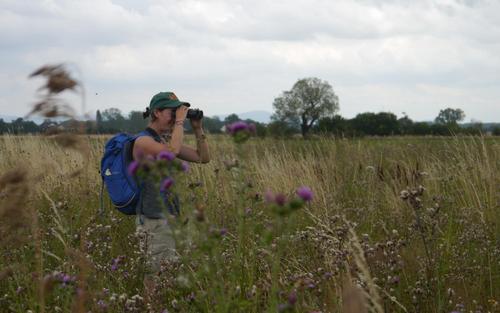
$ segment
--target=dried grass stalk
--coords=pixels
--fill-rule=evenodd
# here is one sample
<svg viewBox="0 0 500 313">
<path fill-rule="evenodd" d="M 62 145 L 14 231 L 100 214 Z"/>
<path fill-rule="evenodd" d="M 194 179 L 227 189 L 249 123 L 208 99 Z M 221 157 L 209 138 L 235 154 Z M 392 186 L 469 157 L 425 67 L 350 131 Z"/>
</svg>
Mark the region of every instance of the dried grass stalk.
<svg viewBox="0 0 500 313">
<path fill-rule="evenodd" d="M 368 313 L 366 299 L 362 289 L 352 283 L 350 279 L 345 279 L 342 290 L 342 313 Z"/>
<path fill-rule="evenodd" d="M 2 247 L 9 246 L 14 246 L 26 242 L 27 238 L 25 232 L 29 230 L 33 212 L 26 205 L 26 200 L 30 190 L 28 186 L 27 175 L 27 171 L 21 168 L 17 168 L 6 173 L 0 177 L 0 191 L 2 191 L 2 198 L 0 201 L 0 242 Z"/>
</svg>

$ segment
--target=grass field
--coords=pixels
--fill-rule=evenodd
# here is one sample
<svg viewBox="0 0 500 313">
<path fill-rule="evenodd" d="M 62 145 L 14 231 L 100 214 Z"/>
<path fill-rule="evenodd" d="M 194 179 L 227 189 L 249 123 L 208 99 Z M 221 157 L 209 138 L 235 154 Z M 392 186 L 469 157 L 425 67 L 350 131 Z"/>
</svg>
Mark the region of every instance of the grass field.
<svg viewBox="0 0 500 313">
<path fill-rule="evenodd" d="M 116 213 L 106 198 L 104 216 L 98 214 L 101 183 L 98 167 L 106 137 L 80 137 L 78 149 L 64 149 L 50 137 L 30 136 L 2 136 L 0 140 L 0 229 L 0 312 L 375 312 L 500 312 L 500 137 L 400 138 L 337 140 L 326 138 L 303 140 L 252 139 L 238 146 L 227 136 L 209 137 L 212 162 L 192 165 L 190 171 L 176 178 L 176 190 L 182 198 L 182 214 L 175 226 L 181 260 L 166 265 L 160 279 L 162 284 L 148 304 L 143 291 L 144 259 L 135 230 L 135 218 Z M 287 199 L 294 199 L 296 188 L 308 185 L 315 197 L 296 211 L 263 200 L 265 192 L 283 193 Z"/>
</svg>

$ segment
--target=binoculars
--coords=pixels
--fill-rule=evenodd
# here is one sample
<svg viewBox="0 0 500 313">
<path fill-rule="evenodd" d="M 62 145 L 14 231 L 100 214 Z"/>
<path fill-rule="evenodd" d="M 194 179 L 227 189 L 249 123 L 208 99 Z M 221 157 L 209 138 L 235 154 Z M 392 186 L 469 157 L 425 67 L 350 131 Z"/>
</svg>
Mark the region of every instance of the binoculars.
<svg viewBox="0 0 500 313">
<path fill-rule="evenodd" d="M 199 120 L 203 118 L 203 111 L 199 109 L 188 109 L 188 111 L 186 117 L 186 118 L 191 119 Z M 173 110 L 172 113 L 172 118 L 175 119 L 176 110 Z M 190 108 L 190 104 L 188 103 L 184 103 L 182 104 Z"/>
<path fill-rule="evenodd" d="M 187 116 L 185 116 L 189 119 L 192 119 L 199 120 L 203 118 L 203 111 L 198 109 L 188 109 Z"/>
</svg>

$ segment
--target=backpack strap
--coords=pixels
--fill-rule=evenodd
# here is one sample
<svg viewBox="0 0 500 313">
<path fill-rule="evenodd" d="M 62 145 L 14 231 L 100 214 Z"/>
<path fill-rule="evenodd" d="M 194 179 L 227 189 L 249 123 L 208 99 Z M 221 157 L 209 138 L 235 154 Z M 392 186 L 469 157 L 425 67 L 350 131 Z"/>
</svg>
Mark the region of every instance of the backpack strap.
<svg viewBox="0 0 500 313">
<path fill-rule="evenodd" d="M 141 133 L 145 133 L 151 137 L 156 141 L 160 143 L 161 143 L 161 138 L 159 134 L 153 129 L 149 127 L 148 127 Z"/>
</svg>

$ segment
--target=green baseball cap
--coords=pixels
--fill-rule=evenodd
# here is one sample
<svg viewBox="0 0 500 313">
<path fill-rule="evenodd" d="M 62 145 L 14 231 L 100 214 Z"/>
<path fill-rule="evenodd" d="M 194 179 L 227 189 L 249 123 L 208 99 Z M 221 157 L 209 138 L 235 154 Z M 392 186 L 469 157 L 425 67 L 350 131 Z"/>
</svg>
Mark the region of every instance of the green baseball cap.
<svg viewBox="0 0 500 313">
<path fill-rule="evenodd" d="M 149 106 L 151 111 L 154 111 L 155 109 L 170 108 L 176 108 L 182 105 L 188 106 L 189 108 L 190 104 L 186 102 L 181 102 L 173 92 L 160 92 L 155 95 L 152 98 Z"/>
</svg>

